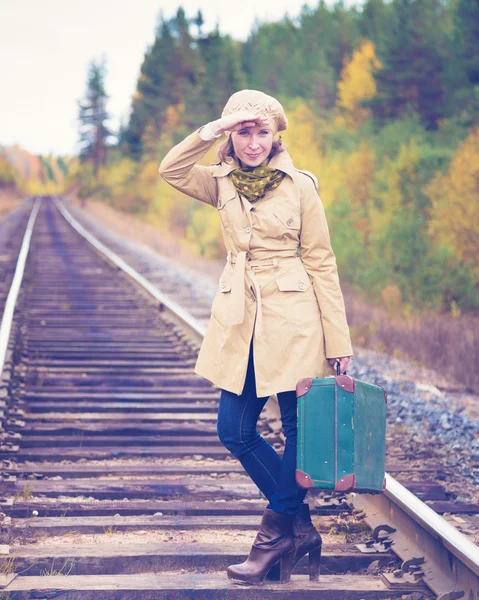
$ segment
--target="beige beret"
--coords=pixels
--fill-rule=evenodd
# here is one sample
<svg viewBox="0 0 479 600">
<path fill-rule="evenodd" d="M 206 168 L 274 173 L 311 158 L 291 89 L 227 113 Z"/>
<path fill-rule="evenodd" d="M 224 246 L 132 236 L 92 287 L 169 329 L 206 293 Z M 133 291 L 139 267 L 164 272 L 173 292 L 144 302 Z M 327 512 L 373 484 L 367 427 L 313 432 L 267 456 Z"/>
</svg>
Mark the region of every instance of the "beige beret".
<svg viewBox="0 0 479 600">
<path fill-rule="evenodd" d="M 271 120 L 277 131 L 282 131 L 287 129 L 288 123 L 284 110 L 280 102 L 273 97 L 266 94 L 260 91 L 245 89 L 235 93 L 230 97 L 225 106 L 222 113 L 222 118 L 237 111 L 246 110 L 265 117 Z"/>
</svg>

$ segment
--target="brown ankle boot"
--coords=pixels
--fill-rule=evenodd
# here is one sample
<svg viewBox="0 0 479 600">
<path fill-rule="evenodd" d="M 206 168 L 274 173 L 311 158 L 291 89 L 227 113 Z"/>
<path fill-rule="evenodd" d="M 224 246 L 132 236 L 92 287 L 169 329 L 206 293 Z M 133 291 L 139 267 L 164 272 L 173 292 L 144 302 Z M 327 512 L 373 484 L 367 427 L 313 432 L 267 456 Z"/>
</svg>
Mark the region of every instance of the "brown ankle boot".
<svg viewBox="0 0 479 600">
<path fill-rule="evenodd" d="M 292 526 L 296 549 L 293 564 L 293 568 L 299 561 L 304 556 L 309 553 L 309 574 L 310 580 L 317 580 L 319 579 L 322 538 L 314 526 L 311 519 L 309 507 L 308 503 L 302 503 L 294 520 Z M 275 581 L 279 580 L 280 575 L 278 565 L 274 565 L 267 575 L 267 579 Z"/>
<path fill-rule="evenodd" d="M 295 564 L 304 556 L 309 552 L 309 576 L 310 580 L 319 580 L 321 550 L 322 548 L 322 540 L 321 536 L 314 526 L 311 519 L 309 507 L 308 503 L 302 503 L 297 514 L 293 524 L 293 532 L 295 539 L 296 545 Z"/>
<path fill-rule="evenodd" d="M 279 563 L 279 579 L 281 583 L 289 583 L 292 568 L 295 549 L 295 543 L 292 533 L 292 526 L 295 516 L 276 512 L 270 509 L 266 509 L 263 515 L 261 524 L 247 560 L 240 564 L 228 567 L 227 572 L 229 578 L 251 584 L 262 584 L 268 572 L 275 563 Z"/>
</svg>

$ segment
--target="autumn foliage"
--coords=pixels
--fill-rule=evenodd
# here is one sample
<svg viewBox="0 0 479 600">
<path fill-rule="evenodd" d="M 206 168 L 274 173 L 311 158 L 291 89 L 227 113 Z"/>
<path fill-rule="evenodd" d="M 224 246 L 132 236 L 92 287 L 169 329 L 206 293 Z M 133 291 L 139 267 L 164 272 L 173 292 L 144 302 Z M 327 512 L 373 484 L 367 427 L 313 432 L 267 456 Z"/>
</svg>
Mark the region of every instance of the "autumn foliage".
<svg viewBox="0 0 479 600">
<path fill-rule="evenodd" d="M 365 40 L 354 52 L 350 61 L 346 59 L 344 66 L 341 72 L 341 78 L 338 84 L 338 106 L 342 111 L 345 116 L 346 122 L 354 127 L 362 124 L 367 120 L 370 115 L 370 109 L 365 107 L 363 103 L 376 95 L 376 85 L 373 73 L 380 68 L 381 64 L 376 56 L 374 44 L 369 40 Z"/>
<path fill-rule="evenodd" d="M 97 174 L 88 162 L 71 167 L 69 181 L 79 186 L 81 196 L 100 198 L 119 209 L 129 211 L 171 233 L 198 254 L 211 258 L 223 258 L 224 250 L 216 211 L 175 191 L 159 178 L 157 170 L 162 157 L 172 146 L 197 127 L 219 116 L 229 94 L 243 87 L 259 88 L 280 98 L 286 109 L 290 125 L 282 137 L 298 168 L 312 171 L 318 178 L 342 281 L 393 316 L 407 318 L 426 310 L 456 315 L 479 308 L 479 251 L 479 141 L 477 92 L 479 76 L 472 59 L 478 56 L 479 38 L 467 15 L 476 14 L 476 0 L 441 1 L 437 0 L 366 0 L 361 9 L 321 3 L 315 8 L 304 7 L 296 19 L 287 17 L 275 23 L 256 24 L 246 42 L 236 42 L 216 31 L 204 34 L 201 14 L 190 20 L 181 8 L 171 20 L 160 19 L 155 38 L 142 63 L 130 117 Z M 213 149 L 205 159 L 204 165 L 218 161 Z"/>
<path fill-rule="evenodd" d="M 464 264 L 468 264 L 479 275 L 479 128 L 475 128 L 470 134 L 458 147 L 447 171 L 439 174 L 431 180 L 427 188 L 427 193 L 431 202 L 431 218 L 429 232 L 435 243 L 449 247 L 452 251 Z"/>
</svg>

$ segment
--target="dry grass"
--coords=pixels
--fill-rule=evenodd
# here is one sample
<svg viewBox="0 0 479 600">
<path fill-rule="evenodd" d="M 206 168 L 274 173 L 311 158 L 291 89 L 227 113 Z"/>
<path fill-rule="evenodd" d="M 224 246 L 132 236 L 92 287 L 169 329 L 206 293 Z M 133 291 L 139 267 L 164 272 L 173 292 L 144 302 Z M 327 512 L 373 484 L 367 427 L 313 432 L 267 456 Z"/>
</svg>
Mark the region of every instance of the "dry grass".
<svg viewBox="0 0 479 600">
<path fill-rule="evenodd" d="M 218 261 L 211 260 L 198 256 L 194 256 L 192 252 L 188 250 L 184 242 L 170 232 L 161 229 L 138 219 L 127 213 L 122 212 L 111 207 L 102 202 L 88 199 L 84 207 L 85 211 L 99 222 L 103 222 L 112 231 L 135 241 L 146 245 L 163 256 L 171 259 L 181 265 L 200 272 L 212 280 L 216 285 L 223 269 L 223 265 Z M 77 208 L 81 208 L 83 203 L 73 194 L 67 194 L 66 198 Z"/>
<path fill-rule="evenodd" d="M 0 218 L 11 212 L 20 206 L 24 199 L 17 192 L 13 190 L 5 189 L 0 189 Z"/>
<path fill-rule="evenodd" d="M 455 317 L 447 314 L 425 314 L 420 317 L 398 318 L 381 307 L 373 307 L 357 295 L 345 290 L 345 300 L 354 345 L 383 352 L 429 368 L 437 372 L 442 378 L 457 382 L 460 387 L 465 387 L 472 391 L 479 392 L 479 373 L 474 365 L 479 365 L 479 317 L 463 315 Z"/>
<path fill-rule="evenodd" d="M 65 576 L 69 575 L 73 568 L 75 563 L 75 559 L 73 557 L 69 557 L 64 560 L 63 564 L 59 569 L 55 565 L 55 559 L 52 559 L 52 563 L 50 567 L 41 571 L 41 576 Z"/>
<path fill-rule="evenodd" d="M 475 367 L 479 362 L 479 317 L 461 315 L 456 317 L 435 314 L 425 315 L 418 318 L 399 318 L 395 317 L 394 302 L 388 309 L 373 306 L 357 294 L 353 294 L 345 284 L 343 287 L 353 342 L 356 346 L 385 352 L 397 358 L 401 358 L 436 371 L 440 379 L 448 379 L 474 391 L 479 391 L 479 373 Z M 85 210 L 112 230 L 131 239 L 145 244 L 162 255 L 170 258 L 180 264 L 202 273 L 216 283 L 223 267 L 222 262 L 209 260 L 191 255 L 182 245 L 177 238 L 131 216 L 107 206 L 103 203 L 89 200 Z M 75 206 L 80 207 L 78 200 L 71 198 Z"/>
</svg>

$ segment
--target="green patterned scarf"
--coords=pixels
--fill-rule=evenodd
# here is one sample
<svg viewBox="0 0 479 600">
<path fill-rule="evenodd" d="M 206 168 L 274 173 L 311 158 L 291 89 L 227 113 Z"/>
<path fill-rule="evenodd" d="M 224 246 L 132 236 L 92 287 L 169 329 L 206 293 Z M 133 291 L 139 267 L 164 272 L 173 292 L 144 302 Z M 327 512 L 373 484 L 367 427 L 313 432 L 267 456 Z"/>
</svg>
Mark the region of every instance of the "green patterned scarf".
<svg viewBox="0 0 479 600">
<path fill-rule="evenodd" d="M 263 197 L 267 191 L 278 187 L 287 173 L 263 165 L 256 167 L 247 167 L 240 169 L 235 169 L 230 175 L 233 183 L 238 192 L 250 201 L 255 201 Z"/>
</svg>

